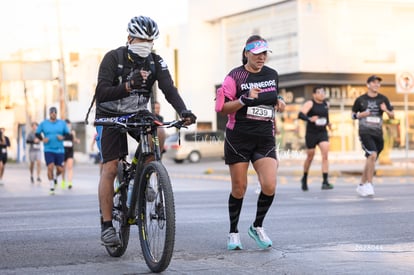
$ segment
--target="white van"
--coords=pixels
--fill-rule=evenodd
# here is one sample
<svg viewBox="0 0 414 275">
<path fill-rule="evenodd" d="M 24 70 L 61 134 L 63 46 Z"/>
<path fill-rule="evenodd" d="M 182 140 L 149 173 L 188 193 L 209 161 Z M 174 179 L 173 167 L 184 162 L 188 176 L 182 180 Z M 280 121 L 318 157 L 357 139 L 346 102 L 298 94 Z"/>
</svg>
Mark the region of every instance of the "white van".
<svg viewBox="0 0 414 275">
<path fill-rule="evenodd" d="M 192 163 L 199 162 L 203 158 L 224 158 L 224 132 L 219 130 L 217 131 L 202 131 L 190 132 L 183 130 L 180 133 L 180 145 L 179 142 L 179 138 L 178 133 L 173 134 L 166 138 L 164 147 L 165 151 L 163 158 L 173 159 L 177 163 L 182 163 L 185 159 Z"/>
</svg>

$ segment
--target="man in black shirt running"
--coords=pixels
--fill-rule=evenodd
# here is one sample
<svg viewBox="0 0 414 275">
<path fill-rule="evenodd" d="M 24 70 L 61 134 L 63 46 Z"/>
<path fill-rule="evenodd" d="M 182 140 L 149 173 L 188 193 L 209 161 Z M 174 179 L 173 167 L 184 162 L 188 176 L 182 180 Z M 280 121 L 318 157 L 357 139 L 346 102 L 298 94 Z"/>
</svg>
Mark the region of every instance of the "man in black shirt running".
<svg viewBox="0 0 414 275">
<path fill-rule="evenodd" d="M 372 75 L 367 80 L 368 91 L 356 99 L 352 108 L 352 118 L 358 120 L 359 124 L 359 137 L 361 142 L 362 148 L 365 152 L 366 161 L 362 176 L 361 181 L 356 190 L 361 197 L 372 196 L 375 194 L 373 186 L 373 178 L 375 170 L 375 163 L 384 146 L 383 131 L 382 132 L 383 113 L 387 114 L 390 119 L 394 118 L 393 107 L 387 97 L 378 92 L 381 84 L 382 79 L 376 75 Z"/>
</svg>

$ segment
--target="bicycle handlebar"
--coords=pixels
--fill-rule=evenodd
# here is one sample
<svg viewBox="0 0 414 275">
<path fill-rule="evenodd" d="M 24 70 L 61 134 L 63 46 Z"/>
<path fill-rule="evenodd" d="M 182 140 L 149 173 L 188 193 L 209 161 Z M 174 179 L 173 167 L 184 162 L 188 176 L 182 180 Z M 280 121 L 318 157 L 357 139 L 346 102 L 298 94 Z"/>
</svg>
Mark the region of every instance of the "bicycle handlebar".
<svg viewBox="0 0 414 275">
<path fill-rule="evenodd" d="M 184 125 L 185 121 L 181 119 L 179 120 L 175 120 L 167 122 L 162 122 L 155 119 L 153 115 L 146 115 L 144 114 L 141 118 L 139 112 L 138 114 L 128 115 L 119 117 L 101 118 L 94 120 L 94 126 L 109 126 L 123 128 L 127 129 L 136 128 L 140 128 L 144 126 L 159 127 L 165 126 L 167 128 L 175 127 L 175 128 L 179 129 L 188 127 Z"/>
</svg>

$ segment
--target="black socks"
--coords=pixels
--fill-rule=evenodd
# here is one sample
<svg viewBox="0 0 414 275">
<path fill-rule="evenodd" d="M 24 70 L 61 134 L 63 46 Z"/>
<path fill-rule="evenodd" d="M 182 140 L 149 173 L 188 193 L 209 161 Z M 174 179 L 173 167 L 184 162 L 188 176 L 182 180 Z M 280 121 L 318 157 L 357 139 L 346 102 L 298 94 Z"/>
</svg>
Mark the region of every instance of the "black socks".
<svg viewBox="0 0 414 275">
<path fill-rule="evenodd" d="M 256 218 L 253 224 L 254 227 L 262 227 L 263 221 L 267 212 L 272 204 L 274 198 L 274 194 L 270 196 L 263 194 L 263 192 L 261 192 L 258 199 L 257 203 L 257 207 Z"/>
<path fill-rule="evenodd" d="M 328 183 L 328 173 L 323 173 L 323 183 Z"/>
<path fill-rule="evenodd" d="M 103 222 L 102 225 L 102 231 L 103 231 L 108 228 L 111 227 L 113 227 L 112 221 L 105 221 L 107 222 Z"/>
<path fill-rule="evenodd" d="M 239 199 L 233 197 L 231 193 L 230 194 L 228 202 L 229 215 L 230 221 L 230 233 L 238 233 L 238 228 L 237 230 L 238 223 L 243 201 L 243 198 Z"/>
</svg>

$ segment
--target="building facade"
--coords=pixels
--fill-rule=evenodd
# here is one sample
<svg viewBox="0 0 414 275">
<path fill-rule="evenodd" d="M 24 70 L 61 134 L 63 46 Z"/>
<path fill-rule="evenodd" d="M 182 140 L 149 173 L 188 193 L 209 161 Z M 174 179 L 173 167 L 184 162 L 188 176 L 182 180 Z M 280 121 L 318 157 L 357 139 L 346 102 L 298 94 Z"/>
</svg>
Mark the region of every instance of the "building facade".
<svg viewBox="0 0 414 275">
<path fill-rule="evenodd" d="M 210 48 L 219 50 L 220 64 L 226 71 L 220 75 L 213 73 L 215 82 L 210 84 L 212 93 L 230 69 L 241 64 L 241 54 L 246 39 L 253 34 L 258 34 L 266 38 L 273 52 L 268 55 L 268 65 L 276 69 L 280 76 L 279 87 L 288 104 L 286 112 L 279 114 L 279 125 L 282 131 L 279 139 L 281 147 L 296 149 L 304 148 L 304 135 L 305 123 L 297 119 L 298 112 L 305 100 L 310 99 L 313 87 L 322 85 L 327 91 L 327 97 L 331 107 L 330 115 L 333 128 L 331 135 L 331 151 L 350 151 L 361 150 L 357 134 L 358 128 L 357 123 L 351 119 L 351 107 L 356 97 L 366 92 L 366 78 L 372 74 L 379 74 L 383 79 L 381 92 L 388 96 L 395 108 L 396 120 L 385 122 L 384 129 L 394 148 L 404 148 L 407 137 L 410 148 L 414 149 L 414 110 L 412 105 L 414 94 L 405 95 L 397 91 L 396 75 L 403 70 L 414 75 L 414 65 L 408 60 L 414 60 L 414 55 L 410 49 L 414 44 L 414 39 L 407 35 L 408 27 L 414 23 L 414 1 L 333 0 L 292 0 L 290 1 L 274 1 L 246 10 L 231 11 L 218 17 L 209 17 L 207 13 L 195 14 L 202 9 L 200 1 L 189 1 L 194 4 L 190 9 L 193 13 L 192 19 L 208 22 L 216 33 L 216 45 Z M 224 128 L 226 118 L 217 114 L 217 128 Z M 196 77 L 190 73 L 190 78 Z"/>
<path fill-rule="evenodd" d="M 241 64 L 241 55 L 246 39 L 253 34 L 258 34 L 267 39 L 272 50 L 267 65 L 276 69 L 280 76 L 279 87 L 288 104 L 285 112 L 278 115 L 278 123 L 281 133 L 277 138 L 282 148 L 300 149 L 304 147 L 304 122 L 297 120 L 297 114 L 304 101 L 310 98 L 313 87 L 317 85 L 325 87 L 331 108 L 331 120 L 333 127 L 331 134 L 331 149 L 339 152 L 360 150 L 356 122 L 351 120 L 351 107 L 355 98 L 366 91 L 366 78 L 372 74 L 379 74 L 384 80 L 380 91 L 388 96 L 395 107 L 396 121 L 390 121 L 385 130 L 393 137 L 393 148 L 403 148 L 406 143 L 414 150 L 414 94 L 398 93 L 396 75 L 402 72 L 414 73 L 414 54 L 412 50 L 414 43 L 409 27 L 414 25 L 414 0 L 258 0 L 218 1 L 188 0 L 188 17 L 185 24 L 167 29 L 161 29 L 161 37 L 155 43 L 155 49 L 166 61 L 181 95 L 189 107 L 198 117 L 197 129 L 223 129 L 226 118 L 217 114 L 214 110 L 215 91 L 232 68 Z M 46 110 L 50 105 L 59 106 L 61 102 L 61 89 L 57 80 L 46 81 L 12 82 L 2 81 L 0 95 L 0 114 L 3 126 L 13 141 L 10 157 L 22 160 L 24 148 L 23 129 L 31 119 L 39 121 L 48 116 Z M 86 158 L 90 152 L 90 144 L 95 132 L 94 126 L 84 124 L 84 119 L 96 86 L 98 66 L 103 56 L 109 49 L 68 49 L 64 51 L 65 77 L 65 102 L 67 116 L 83 142 L 75 148 L 78 158 Z M 167 119 L 175 119 L 175 112 L 160 93 L 156 92 L 156 97 L 161 103 L 163 116 Z M 43 59 L 54 59 L 48 56 L 43 52 Z M 94 109 L 89 117 L 94 118 Z"/>
</svg>

